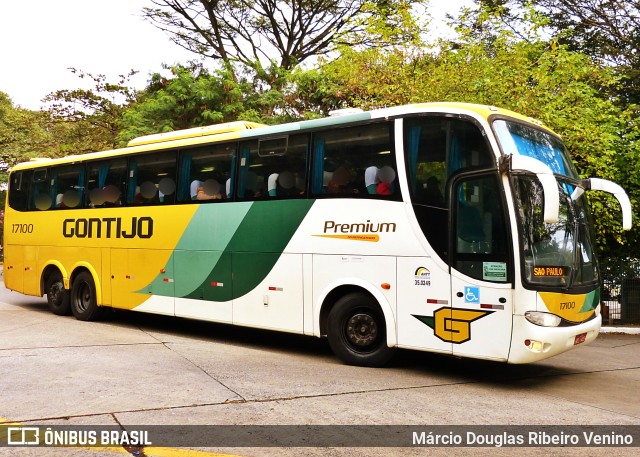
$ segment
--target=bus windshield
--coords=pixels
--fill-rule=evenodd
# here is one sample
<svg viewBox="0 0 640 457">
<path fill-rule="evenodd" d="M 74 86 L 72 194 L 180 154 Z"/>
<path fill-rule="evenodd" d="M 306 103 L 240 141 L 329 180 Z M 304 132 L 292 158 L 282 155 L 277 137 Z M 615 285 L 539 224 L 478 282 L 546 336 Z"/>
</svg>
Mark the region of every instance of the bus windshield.
<svg viewBox="0 0 640 457">
<path fill-rule="evenodd" d="M 503 120 L 496 120 L 493 125 L 501 144 L 504 155 L 521 155 L 537 159 L 550 167 L 554 174 L 560 175 L 575 179 L 579 179 L 578 173 L 575 169 L 561 140 L 557 137 L 547 132 L 536 129 L 531 126 Z"/>
<path fill-rule="evenodd" d="M 522 253 L 524 280 L 531 285 L 567 288 L 592 284 L 599 279 L 597 265 L 594 259 L 592 236 L 588 227 L 588 214 L 585 194 L 573 201 L 571 196 L 574 186 L 564 181 L 559 181 L 560 203 L 559 220 L 555 223 L 546 223 L 543 219 L 543 207 L 544 198 L 542 186 L 533 175 L 518 175 L 513 178 L 519 221 L 519 231 Z"/>
<path fill-rule="evenodd" d="M 574 193 L 577 183 L 578 175 L 569 158 L 561 140 L 549 133 L 521 124 L 499 120 L 493 123 L 505 154 L 519 154 L 537 159 L 549 166 L 556 176 L 560 201 L 559 220 L 554 223 L 544 222 L 543 213 L 544 195 L 542 186 L 536 177 L 530 174 L 517 174 L 513 176 L 514 191 L 519 220 L 519 234 L 522 251 L 523 273 L 525 282 L 531 285 L 563 289 L 591 285 L 599 280 L 598 268 L 594 258 L 593 238 L 589 228 L 589 216 L 585 194 Z"/>
</svg>

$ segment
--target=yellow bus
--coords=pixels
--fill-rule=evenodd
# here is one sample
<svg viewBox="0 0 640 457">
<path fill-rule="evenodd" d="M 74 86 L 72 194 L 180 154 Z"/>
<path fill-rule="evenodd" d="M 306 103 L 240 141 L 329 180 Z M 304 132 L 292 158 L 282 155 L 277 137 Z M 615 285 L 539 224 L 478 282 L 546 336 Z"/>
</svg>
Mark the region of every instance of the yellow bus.
<svg viewBox="0 0 640 457">
<path fill-rule="evenodd" d="M 436 103 L 343 113 L 327 118 L 275 126 L 238 122 L 141 137 L 122 149 L 20 164 L 11 169 L 5 217 L 5 285 L 27 295 L 46 296 L 52 312 L 90 322 L 106 309 L 117 308 L 325 337 L 336 355 L 347 364 L 374 366 L 384 365 L 398 347 L 514 363 L 538 361 L 594 340 L 600 330 L 600 277 L 584 192 L 595 189 L 613 193 L 621 204 L 624 229 L 631 227 L 631 208 L 626 194 L 617 184 L 597 178 L 580 179 L 560 138 L 538 122 L 504 109 L 470 104 Z"/>
</svg>

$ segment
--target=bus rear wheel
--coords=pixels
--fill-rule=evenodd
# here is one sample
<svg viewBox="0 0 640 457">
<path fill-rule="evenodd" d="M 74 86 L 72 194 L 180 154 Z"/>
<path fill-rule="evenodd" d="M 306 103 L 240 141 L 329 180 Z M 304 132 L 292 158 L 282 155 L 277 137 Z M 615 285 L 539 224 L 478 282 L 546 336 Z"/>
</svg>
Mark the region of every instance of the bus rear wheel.
<svg viewBox="0 0 640 457">
<path fill-rule="evenodd" d="M 49 276 L 46 281 L 45 290 L 47 297 L 48 307 L 54 314 L 63 316 L 72 314 L 70 305 L 69 292 L 64 287 L 63 279 L 60 272 L 56 271 Z"/>
<path fill-rule="evenodd" d="M 386 325 L 384 317 L 376 301 L 367 294 L 359 293 L 351 293 L 338 300 L 330 312 L 328 318 L 328 341 L 333 352 L 344 362 L 350 365 L 373 367 L 378 367 L 388 363 L 396 350 L 387 346 L 386 335 Z"/>
<path fill-rule="evenodd" d="M 74 280 L 72 285 L 70 301 L 72 313 L 78 320 L 87 321 L 95 320 L 99 316 L 100 309 L 97 304 L 95 283 L 91 274 L 85 271 L 78 274 Z"/>
</svg>

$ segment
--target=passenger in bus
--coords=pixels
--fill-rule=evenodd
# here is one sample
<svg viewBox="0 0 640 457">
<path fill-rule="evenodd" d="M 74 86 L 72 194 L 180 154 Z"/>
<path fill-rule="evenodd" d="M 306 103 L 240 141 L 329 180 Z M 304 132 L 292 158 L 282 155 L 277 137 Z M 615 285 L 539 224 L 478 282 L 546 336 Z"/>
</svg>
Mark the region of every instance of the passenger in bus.
<svg viewBox="0 0 640 457">
<path fill-rule="evenodd" d="M 190 185 L 190 196 L 191 200 L 197 200 L 198 190 L 198 189 L 202 189 L 202 182 L 198 180 L 193 180 Z"/>
<path fill-rule="evenodd" d="M 435 176 L 430 176 L 427 180 L 425 187 L 424 186 L 423 201 L 428 205 L 433 206 L 441 208 L 444 207 L 444 199 L 440 190 L 439 185 L 439 179 Z"/>
<path fill-rule="evenodd" d="M 150 181 L 144 181 L 140 186 L 136 187 L 136 193 L 134 197 L 134 203 L 138 204 L 159 203 L 158 189 L 154 183 Z"/>
<path fill-rule="evenodd" d="M 56 208 L 67 208 L 63 201 L 63 195 L 62 193 L 58 193 L 56 197 Z"/>
<path fill-rule="evenodd" d="M 395 171 L 391 166 L 385 165 L 380 169 L 378 173 L 378 177 L 380 181 L 376 189 L 376 193 L 379 195 L 393 195 L 395 188 L 395 183 L 396 175 Z"/>
<path fill-rule="evenodd" d="M 396 177 L 395 170 L 389 166 L 384 166 L 380 169 L 372 165 L 365 170 L 365 186 L 367 190 L 367 193 L 374 195 L 392 195 L 394 190 L 394 182 Z"/>
<path fill-rule="evenodd" d="M 198 180 L 194 180 L 191 184 L 191 200 L 214 200 L 223 198 L 220 192 L 220 184 L 214 179 L 209 179 L 204 182 Z"/>
<path fill-rule="evenodd" d="M 351 174 L 348 169 L 343 166 L 340 166 L 334 171 L 330 181 L 328 182 L 327 189 L 327 193 L 360 193 L 356 188 L 350 188 Z"/>
<path fill-rule="evenodd" d="M 119 188 L 114 185 L 108 185 L 103 188 L 104 204 L 105 207 L 114 206 L 122 206 L 121 197 L 121 192 Z"/>
<path fill-rule="evenodd" d="M 299 181 L 293 173 L 289 171 L 285 171 L 280 173 L 273 173 L 268 177 L 267 184 L 268 195 L 271 197 L 280 196 L 293 196 L 302 195 L 304 192 L 304 181 L 301 185 Z"/>
<path fill-rule="evenodd" d="M 375 166 L 369 166 L 365 171 L 365 185 L 368 194 L 376 194 L 378 185 L 380 182 L 378 175 L 379 169 Z"/>
<path fill-rule="evenodd" d="M 274 197 L 278 195 L 277 189 L 279 173 L 274 173 L 268 176 L 267 185 L 268 194 L 270 197 Z"/>
<path fill-rule="evenodd" d="M 391 186 L 389 183 L 381 182 L 376 187 L 376 194 L 379 195 L 392 195 L 392 191 Z"/>
<path fill-rule="evenodd" d="M 175 202 L 175 198 L 176 184 L 174 180 L 168 177 L 163 177 L 158 184 L 158 194 L 160 203 L 171 203 Z"/>
</svg>

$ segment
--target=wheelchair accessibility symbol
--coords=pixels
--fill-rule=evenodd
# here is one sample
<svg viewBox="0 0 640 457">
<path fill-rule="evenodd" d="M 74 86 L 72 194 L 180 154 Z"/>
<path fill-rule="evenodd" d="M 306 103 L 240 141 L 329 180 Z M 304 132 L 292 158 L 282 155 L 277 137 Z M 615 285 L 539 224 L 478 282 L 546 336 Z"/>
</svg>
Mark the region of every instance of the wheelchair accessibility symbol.
<svg viewBox="0 0 640 457">
<path fill-rule="evenodd" d="M 465 286 L 464 289 L 464 299 L 465 303 L 474 303 L 479 304 L 480 302 L 480 291 L 479 287 L 473 287 Z"/>
</svg>

